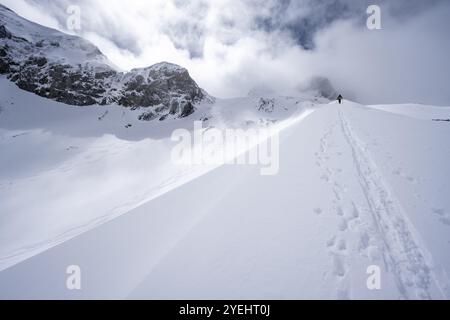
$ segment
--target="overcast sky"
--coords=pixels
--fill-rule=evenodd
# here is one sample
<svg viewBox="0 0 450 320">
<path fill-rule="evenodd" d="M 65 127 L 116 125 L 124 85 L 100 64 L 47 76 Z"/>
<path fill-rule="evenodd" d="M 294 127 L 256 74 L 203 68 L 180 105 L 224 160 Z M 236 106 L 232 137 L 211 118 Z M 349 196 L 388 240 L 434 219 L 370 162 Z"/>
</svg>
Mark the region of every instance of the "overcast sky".
<svg viewBox="0 0 450 320">
<path fill-rule="evenodd" d="M 168 61 L 187 67 L 198 84 L 214 96 L 227 97 L 246 95 L 254 86 L 267 86 L 277 90 L 296 88 L 315 75 L 329 78 L 337 89 L 349 97 L 363 103 L 392 103 L 411 102 L 450 105 L 450 0 L 379 0 L 375 1 L 337 0 L 195 0 L 191 1 L 175 0 L 0 0 L 4 4 L 26 18 L 44 25 L 66 31 L 67 11 L 68 5 L 77 5 L 81 8 L 82 28 L 77 33 L 93 42 L 119 67 L 126 70 L 137 67 L 144 67 L 162 61 Z M 381 8 L 383 30 L 369 31 L 366 26 L 368 4 L 378 4 Z"/>
</svg>

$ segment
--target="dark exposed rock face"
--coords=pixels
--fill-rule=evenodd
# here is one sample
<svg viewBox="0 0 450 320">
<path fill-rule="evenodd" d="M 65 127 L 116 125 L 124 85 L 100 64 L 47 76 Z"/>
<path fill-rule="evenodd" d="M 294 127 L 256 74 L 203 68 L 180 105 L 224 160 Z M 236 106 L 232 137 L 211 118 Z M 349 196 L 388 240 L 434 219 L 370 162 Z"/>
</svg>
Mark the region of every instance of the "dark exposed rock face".
<svg viewBox="0 0 450 320">
<path fill-rule="evenodd" d="M 147 108 L 140 118 L 144 120 L 165 119 L 170 115 L 174 117 L 185 117 L 195 112 L 195 105 L 205 99 L 210 99 L 206 92 L 199 88 L 186 69 L 169 63 L 162 63 L 143 69 L 136 69 L 129 72 L 117 72 L 104 55 L 94 46 L 85 40 L 36 25 L 19 17 L 13 12 L 0 5 L 0 72 L 22 89 L 59 102 L 78 106 L 115 104 L 131 108 Z M 24 29 L 18 34 L 14 34 L 7 28 L 10 23 L 18 25 Z"/>
<path fill-rule="evenodd" d="M 10 39 L 12 38 L 12 34 L 8 31 L 7 30 L 5 26 L 3 25 L 1 25 L 0 28 L 0 38 L 5 39 Z"/>
<path fill-rule="evenodd" d="M 274 111 L 275 107 L 275 99 L 270 99 L 260 98 L 257 107 L 259 111 L 263 111 L 268 113 L 272 113 Z"/>
<path fill-rule="evenodd" d="M 121 105 L 129 107 L 157 107 L 152 110 L 159 114 L 163 111 L 169 114 L 184 117 L 193 108 L 193 104 L 197 104 L 208 96 L 191 78 L 187 70 L 176 65 L 165 63 L 161 63 L 145 69 L 137 69 L 125 74 L 117 74 L 116 81 L 123 84 L 123 89 L 116 92 L 112 95 L 113 101 Z M 143 118 L 156 118 L 146 116 Z"/>
<path fill-rule="evenodd" d="M 50 64 L 45 57 L 31 57 L 22 62 L 4 63 L 12 67 L 8 70 L 5 70 L 9 79 L 17 84 L 17 86 L 24 90 L 35 93 L 41 96 L 71 105 L 83 106 L 96 104 L 101 97 L 106 91 L 103 84 L 95 81 L 93 75 L 80 69 L 75 71 L 70 65 Z"/>
<path fill-rule="evenodd" d="M 195 112 L 195 109 L 191 102 L 187 102 L 183 107 L 181 111 L 181 117 L 187 117 Z"/>
</svg>

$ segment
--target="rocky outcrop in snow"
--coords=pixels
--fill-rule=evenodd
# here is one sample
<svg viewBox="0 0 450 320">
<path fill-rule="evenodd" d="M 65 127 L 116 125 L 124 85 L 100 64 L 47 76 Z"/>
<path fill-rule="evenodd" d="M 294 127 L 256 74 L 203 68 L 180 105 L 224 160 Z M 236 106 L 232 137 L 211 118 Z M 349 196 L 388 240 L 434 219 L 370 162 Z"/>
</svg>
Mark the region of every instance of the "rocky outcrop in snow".
<svg viewBox="0 0 450 320">
<path fill-rule="evenodd" d="M 211 99 L 205 91 L 200 88 L 190 76 L 187 70 L 179 66 L 165 62 L 143 69 L 135 69 L 129 72 L 118 72 L 111 62 L 101 53 L 99 49 L 84 39 L 41 26 L 23 19 L 7 8 L 0 5 L 0 72 L 22 89 L 56 101 L 78 106 L 115 104 L 132 108 L 149 108 L 142 116 L 142 120 L 165 119 L 169 116 L 186 117 L 195 112 L 195 105 L 205 99 Z"/>
</svg>

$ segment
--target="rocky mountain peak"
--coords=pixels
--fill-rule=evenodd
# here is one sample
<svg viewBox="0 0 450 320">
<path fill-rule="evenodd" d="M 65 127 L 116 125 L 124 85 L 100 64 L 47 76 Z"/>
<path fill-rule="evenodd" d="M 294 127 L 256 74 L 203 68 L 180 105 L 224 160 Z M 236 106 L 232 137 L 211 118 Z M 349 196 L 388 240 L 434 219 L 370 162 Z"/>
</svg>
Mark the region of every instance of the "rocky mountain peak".
<svg viewBox="0 0 450 320">
<path fill-rule="evenodd" d="M 5 7 L 0 5 L 0 72 L 22 89 L 53 100 L 77 106 L 117 104 L 124 107 L 136 108 L 146 108 L 141 120 L 163 119 L 189 116 L 195 111 L 195 105 L 208 98 L 208 94 L 197 85 L 185 68 L 166 62 L 162 62 L 146 68 L 134 69 L 129 72 L 118 72 L 115 67 L 97 47 L 84 39 L 41 26 L 24 19 Z"/>
</svg>

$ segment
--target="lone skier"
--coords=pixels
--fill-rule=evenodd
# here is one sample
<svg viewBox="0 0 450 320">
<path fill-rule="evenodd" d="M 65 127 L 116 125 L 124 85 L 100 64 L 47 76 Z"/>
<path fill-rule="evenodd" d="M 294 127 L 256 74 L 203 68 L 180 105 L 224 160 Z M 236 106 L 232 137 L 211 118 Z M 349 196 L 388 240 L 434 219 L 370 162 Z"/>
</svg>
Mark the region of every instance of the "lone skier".
<svg viewBox="0 0 450 320">
<path fill-rule="evenodd" d="M 340 93 L 338 97 L 337 98 L 338 103 L 339 101 L 339 104 L 342 104 L 343 97 Z"/>
</svg>

